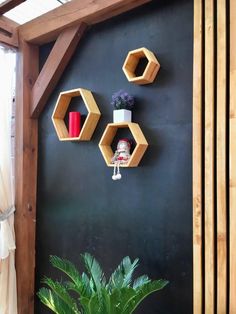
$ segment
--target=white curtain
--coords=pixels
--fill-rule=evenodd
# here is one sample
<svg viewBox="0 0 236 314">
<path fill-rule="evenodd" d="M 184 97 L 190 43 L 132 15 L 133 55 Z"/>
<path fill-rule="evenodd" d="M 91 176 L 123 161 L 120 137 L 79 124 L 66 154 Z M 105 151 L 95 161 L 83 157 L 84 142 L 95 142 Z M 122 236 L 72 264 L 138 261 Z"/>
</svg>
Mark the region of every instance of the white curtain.
<svg viewBox="0 0 236 314">
<path fill-rule="evenodd" d="M 12 163 L 11 140 L 11 126 L 12 104 L 13 94 L 15 86 L 15 52 L 12 50 L 3 46 L 0 46 L 0 314 L 17 314 L 17 308 L 16 278 L 15 265 L 15 245 L 14 222 L 14 213 L 15 209 L 14 204 L 14 180 Z"/>
</svg>

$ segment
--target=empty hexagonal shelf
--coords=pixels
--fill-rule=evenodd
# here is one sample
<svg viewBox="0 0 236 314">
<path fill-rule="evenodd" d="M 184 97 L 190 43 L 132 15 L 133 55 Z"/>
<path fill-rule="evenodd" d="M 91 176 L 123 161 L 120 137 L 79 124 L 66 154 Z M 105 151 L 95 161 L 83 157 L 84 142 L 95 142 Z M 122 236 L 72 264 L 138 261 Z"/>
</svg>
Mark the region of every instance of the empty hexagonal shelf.
<svg viewBox="0 0 236 314">
<path fill-rule="evenodd" d="M 136 143 L 136 145 L 127 164 L 123 165 L 120 166 L 123 167 L 137 167 L 141 160 L 148 146 L 148 144 L 141 129 L 137 123 L 129 123 L 126 122 L 122 123 L 112 123 L 108 124 L 104 132 L 99 144 L 99 147 L 106 163 L 108 167 L 114 167 L 114 164 L 111 163 L 111 160 L 114 154 L 113 149 L 112 151 L 111 145 L 116 134 L 118 129 L 121 128 L 129 128 L 130 131 Z"/>
<path fill-rule="evenodd" d="M 59 139 L 61 141 L 86 141 L 90 140 L 93 134 L 96 127 L 101 114 L 92 94 L 89 90 L 80 88 L 72 90 L 61 92 L 58 98 L 54 111 L 52 115 L 52 120 Z M 82 128 L 78 137 L 69 137 L 69 133 L 64 120 L 67 110 L 73 97 L 77 97 L 81 96 L 88 112 L 88 113 L 84 122 Z"/>
<path fill-rule="evenodd" d="M 152 52 L 146 48 L 143 47 L 129 52 L 122 68 L 128 80 L 128 81 L 141 85 L 148 84 L 153 82 L 160 68 L 160 65 L 153 52 Z M 137 76 L 136 71 L 138 65 L 142 59 L 146 59 L 147 60 L 147 64 L 142 74 Z"/>
</svg>

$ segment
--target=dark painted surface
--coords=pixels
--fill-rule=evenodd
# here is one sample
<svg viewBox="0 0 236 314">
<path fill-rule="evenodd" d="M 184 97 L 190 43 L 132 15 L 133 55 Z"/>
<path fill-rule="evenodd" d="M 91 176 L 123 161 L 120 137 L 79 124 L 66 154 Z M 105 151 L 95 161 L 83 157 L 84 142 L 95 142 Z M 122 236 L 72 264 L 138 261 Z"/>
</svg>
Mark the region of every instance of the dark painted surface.
<svg viewBox="0 0 236 314">
<path fill-rule="evenodd" d="M 48 258 L 50 254 L 55 254 L 72 260 L 80 266 L 79 257 L 80 253 L 87 251 L 95 255 L 103 266 L 107 275 L 119 263 L 123 256 L 140 257 L 140 266 L 137 272 L 146 273 L 152 278 L 167 278 L 171 282 L 166 289 L 149 297 L 136 312 L 140 314 L 192 314 L 192 179 L 191 175 L 192 97 L 192 29 L 193 15 L 192 1 L 173 1 L 159 0 L 132 12 L 96 26 L 90 29 L 79 45 L 75 55 L 66 70 L 55 91 L 51 96 L 46 109 L 41 117 L 39 131 L 39 169 L 38 186 L 36 290 L 43 275 L 61 276 L 49 266 Z M 122 171 L 123 178 L 119 183 L 111 180 L 112 169 L 107 167 L 98 148 L 98 143 L 106 124 L 112 121 L 111 94 L 122 88 L 136 96 L 137 104 L 134 113 L 134 121 L 139 123 L 150 145 L 139 167 Z M 91 141 L 83 143 L 59 143 L 51 121 L 51 116 L 59 91 L 82 87 L 92 90 L 103 115 Z M 128 83 L 121 69 L 124 60 L 128 51 L 144 46 L 155 52 L 161 64 L 161 70 L 154 84 L 146 86 L 138 86 Z M 49 313 L 37 300 L 35 313 Z M 40 50 L 42 60 L 49 50 L 49 45 Z"/>
</svg>

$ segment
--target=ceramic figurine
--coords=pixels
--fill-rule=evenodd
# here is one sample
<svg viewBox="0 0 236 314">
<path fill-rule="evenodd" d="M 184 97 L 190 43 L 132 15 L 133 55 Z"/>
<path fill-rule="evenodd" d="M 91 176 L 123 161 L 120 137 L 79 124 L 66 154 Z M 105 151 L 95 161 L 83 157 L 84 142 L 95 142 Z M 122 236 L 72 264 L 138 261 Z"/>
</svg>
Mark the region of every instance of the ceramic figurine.
<svg viewBox="0 0 236 314">
<path fill-rule="evenodd" d="M 113 156 L 111 161 L 114 165 L 114 172 L 112 178 L 114 180 L 120 180 L 122 177 L 120 171 L 120 165 L 125 164 L 127 164 L 129 160 L 131 155 L 130 154 L 131 144 L 129 140 L 125 138 L 126 139 L 121 139 L 119 140 L 117 145 L 117 149 L 115 152 L 114 156 Z"/>
</svg>

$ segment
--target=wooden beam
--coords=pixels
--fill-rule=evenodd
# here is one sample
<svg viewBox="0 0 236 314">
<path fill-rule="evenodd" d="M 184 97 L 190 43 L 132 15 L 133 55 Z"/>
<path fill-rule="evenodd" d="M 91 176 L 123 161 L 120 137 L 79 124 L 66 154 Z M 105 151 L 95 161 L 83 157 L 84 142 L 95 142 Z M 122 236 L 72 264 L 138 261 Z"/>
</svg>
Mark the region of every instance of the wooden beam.
<svg viewBox="0 0 236 314">
<path fill-rule="evenodd" d="M 151 0 L 77 0 L 73 0 L 65 4 L 19 27 L 19 31 L 22 37 L 27 41 L 42 44 L 54 40 L 62 30 L 68 27 L 76 25 L 83 22 L 89 25 L 95 24 L 132 9 L 146 3 L 150 2 Z"/>
<path fill-rule="evenodd" d="M 78 26 L 72 27 L 63 31 L 59 36 L 36 81 L 33 87 L 32 92 L 31 113 L 31 117 L 38 118 L 44 107 L 49 97 L 59 80 L 63 72 L 70 60 L 87 26 L 83 23 Z"/>
<path fill-rule="evenodd" d="M 0 16 L 0 42 L 14 47 L 18 47 L 18 33 L 17 28 L 19 25 L 15 22 L 11 20 L 4 16 Z"/>
<path fill-rule="evenodd" d="M 18 314 L 34 313 L 34 302 L 35 250 L 35 234 L 36 212 L 37 165 L 38 137 L 38 121 L 30 118 L 30 110 L 31 90 L 38 74 L 38 48 L 20 40 L 17 65 L 16 112 L 16 151 L 15 155 L 16 171 L 16 209 L 15 220 L 16 242 L 17 287 L 18 299 Z"/>
<path fill-rule="evenodd" d="M 202 59 L 203 39 L 202 33 L 203 31 L 203 15 L 202 1 L 194 0 L 194 38 L 193 61 L 193 314 L 202 314 L 202 291 L 203 283 L 202 260 L 202 246 L 203 242 L 202 235 L 202 221 L 203 211 L 202 204 L 203 200 L 202 193 L 202 169 L 203 165 L 202 160 L 202 147 L 203 143 L 202 136 L 202 110 L 203 112 L 202 95 L 203 73 L 202 65 L 203 57 Z"/>
<path fill-rule="evenodd" d="M 214 213 L 215 207 L 215 200 L 214 187 L 215 175 L 214 171 L 215 161 L 215 147 L 214 143 L 215 139 L 214 135 L 215 123 L 214 119 L 215 117 L 215 108 L 214 81 L 215 77 L 214 64 L 214 6 L 214 0 L 205 0 L 205 172 L 204 170 L 205 178 L 205 313 L 210 314 L 214 314 L 215 309 L 214 305 L 215 299 L 214 300 L 215 292 L 215 278 L 214 269 L 215 265 L 214 234 L 215 217 Z"/>
<path fill-rule="evenodd" d="M 0 4 L 0 15 L 2 15 L 10 10 L 14 8 L 25 1 L 27 0 L 7 0 L 5 1 L 4 2 Z"/>
<path fill-rule="evenodd" d="M 216 128 L 217 132 L 216 151 L 216 158 L 217 162 L 216 166 L 217 182 L 217 313 L 227 313 L 227 202 L 226 161 L 226 117 L 227 113 L 226 98 L 226 85 L 227 81 L 226 74 L 226 60 L 227 56 L 226 45 L 226 0 L 218 0 L 217 3 L 217 91 L 217 124 Z"/>
<path fill-rule="evenodd" d="M 230 294 L 229 314 L 236 314 L 236 226 L 236 162 L 236 88 L 235 90 L 236 82 L 236 43 L 235 39 L 236 29 L 236 0 L 230 0 L 230 158 L 230 175 L 230 221 L 230 260 Z"/>
</svg>

